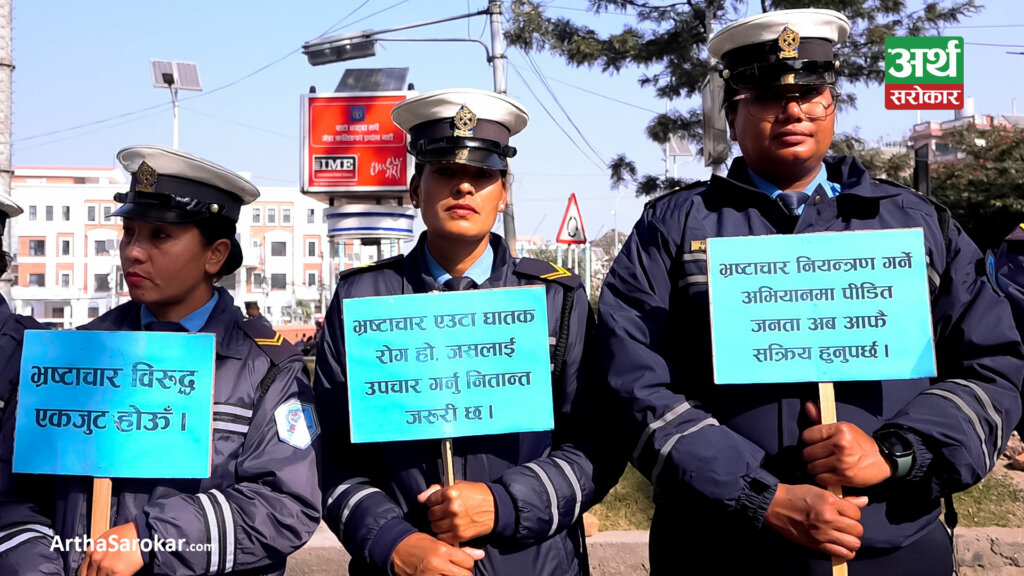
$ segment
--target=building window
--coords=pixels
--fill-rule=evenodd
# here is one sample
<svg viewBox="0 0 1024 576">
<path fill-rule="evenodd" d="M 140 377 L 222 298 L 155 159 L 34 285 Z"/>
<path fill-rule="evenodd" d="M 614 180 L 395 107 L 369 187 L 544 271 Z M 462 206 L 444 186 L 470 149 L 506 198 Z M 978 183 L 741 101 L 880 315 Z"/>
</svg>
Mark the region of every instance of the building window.
<svg viewBox="0 0 1024 576">
<path fill-rule="evenodd" d="M 37 207 L 33 205 L 29 205 L 29 212 L 28 216 L 30 221 L 34 221 L 37 220 Z"/>
<path fill-rule="evenodd" d="M 70 221 L 70 206 L 62 206 L 62 220 L 65 221 Z"/>
<path fill-rule="evenodd" d="M 32 287 L 45 287 L 45 274 L 29 274 L 28 281 L 28 285 Z"/>
<path fill-rule="evenodd" d="M 53 205 L 49 205 L 45 207 L 45 220 L 48 221 L 53 221 L 54 215 Z"/>
<path fill-rule="evenodd" d="M 87 317 L 91 319 L 97 318 L 99 315 L 99 308 L 97 305 L 93 305 L 88 308 Z"/>
<path fill-rule="evenodd" d="M 61 239 L 61 256 L 71 256 L 71 239 Z"/>
<path fill-rule="evenodd" d="M 274 273 L 276 274 L 271 274 L 271 290 L 282 290 L 286 289 L 287 283 L 287 275 L 282 273 L 283 274 Z"/>
<path fill-rule="evenodd" d="M 291 208 L 282 208 L 282 225 L 291 225 Z"/>
<path fill-rule="evenodd" d="M 94 243 L 95 256 L 105 256 L 111 254 L 108 245 L 107 240 L 95 240 Z"/>
<path fill-rule="evenodd" d="M 103 218 L 104 222 L 111 222 L 111 214 L 113 210 L 111 206 L 104 206 L 103 209 Z"/>
<path fill-rule="evenodd" d="M 45 256 L 45 242 L 44 238 L 39 240 L 29 240 L 29 256 Z"/>
<path fill-rule="evenodd" d="M 261 224 L 261 212 L 259 207 L 253 207 L 252 210 L 252 224 Z"/>
<path fill-rule="evenodd" d="M 276 225 L 276 208 L 267 208 L 267 225 Z"/>
<path fill-rule="evenodd" d="M 252 285 L 253 289 L 263 290 L 264 278 L 263 273 L 259 272 L 254 272 L 252 276 Z"/>
<path fill-rule="evenodd" d="M 94 274 L 94 292 L 110 292 L 110 287 L 108 274 Z"/>
<path fill-rule="evenodd" d="M 311 224 L 315 223 L 315 209 L 307 209 L 307 223 Z"/>
<path fill-rule="evenodd" d="M 286 256 L 286 242 L 271 242 L 271 256 L 276 257 L 282 257 Z"/>
<path fill-rule="evenodd" d="M 317 276 L 316 272 L 307 272 L 307 286 L 313 287 L 317 285 Z"/>
<path fill-rule="evenodd" d="M 88 205 L 87 208 L 87 221 L 94 224 L 97 220 L 97 211 L 95 205 Z"/>
<path fill-rule="evenodd" d="M 61 273 L 60 278 L 61 279 L 60 283 L 62 288 L 70 288 L 71 284 L 71 275 L 68 273 Z"/>
<path fill-rule="evenodd" d="M 63 307 L 54 307 L 51 311 L 49 317 L 55 319 L 63 319 L 65 311 Z"/>
<path fill-rule="evenodd" d="M 316 257 L 317 253 L 317 243 L 314 239 L 307 242 L 307 257 Z"/>
</svg>

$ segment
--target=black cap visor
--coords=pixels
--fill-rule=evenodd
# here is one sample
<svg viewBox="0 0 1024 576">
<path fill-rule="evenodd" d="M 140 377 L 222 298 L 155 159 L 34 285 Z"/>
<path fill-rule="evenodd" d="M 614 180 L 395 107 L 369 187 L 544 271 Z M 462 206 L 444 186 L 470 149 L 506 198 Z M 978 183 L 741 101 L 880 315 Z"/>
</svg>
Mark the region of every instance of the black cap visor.
<svg viewBox="0 0 1024 576">
<path fill-rule="evenodd" d="M 503 171 L 508 171 L 507 158 L 516 155 L 516 148 L 507 145 L 501 146 L 497 142 L 465 138 L 445 138 L 427 142 L 420 142 L 412 152 L 418 163 L 432 164 L 437 163 L 457 163 Z"/>
<path fill-rule="evenodd" d="M 829 61 L 795 60 L 797 61 L 780 61 L 768 64 L 757 64 L 731 71 L 725 80 L 735 88 L 754 88 L 768 86 L 797 85 L 836 85 L 835 62 Z"/>
</svg>

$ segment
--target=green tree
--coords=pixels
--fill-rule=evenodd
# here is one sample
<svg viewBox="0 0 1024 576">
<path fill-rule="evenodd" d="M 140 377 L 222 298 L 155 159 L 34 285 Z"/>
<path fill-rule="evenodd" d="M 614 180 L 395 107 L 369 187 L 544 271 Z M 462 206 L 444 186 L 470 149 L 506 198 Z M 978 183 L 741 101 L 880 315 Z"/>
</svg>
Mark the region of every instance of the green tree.
<svg viewBox="0 0 1024 576">
<path fill-rule="evenodd" d="M 634 23 L 625 25 L 620 32 L 604 35 L 564 17 L 548 17 L 542 0 L 511 0 L 511 23 L 507 32 L 508 44 L 527 51 L 547 51 L 562 57 L 572 66 L 599 67 L 603 73 L 616 74 L 633 65 L 650 71 L 639 76 L 639 86 L 653 89 L 659 98 L 674 99 L 699 95 L 702 84 L 711 70 L 706 50 L 706 24 L 709 19 L 719 28 L 723 22 L 732 21 L 747 14 L 748 2 L 741 0 L 686 0 L 681 2 L 633 0 L 589 0 L 589 10 L 594 13 L 612 12 L 633 15 Z M 809 7 L 835 9 L 845 14 L 852 22 L 852 31 L 840 54 L 842 74 L 848 84 L 877 84 L 884 81 L 884 39 L 888 36 L 926 35 L 940 33 L 943 26 L 954 24 L 981 9 L 974 0 L 930 0 L 920 9 L 910 9 L 906 0 L 760 0 L 756 5 L 763 11 Z M 702 114 L 697 108 L 683 112 L 675 110 L 656 116 L 647 127 L 648 137 L 663 146 L 673 134 L 696 143 L 703 141 Z M 656 195 L 679 186 L 683 182 L 652 175 L 639 175 L 635 163 L 621 153 L 609 163 L 613 189 L 630 183 L 636 186 L 637 196 Z M 846 85 L 843 105 L 855 105 L 855 96 Z"/>
<path fill-rule="evenodd" d="M 949 144 L 962 151 L 965 157 L 960 160 L 931 166 L 931 193 L 934 199 L 948 207 L 956 220 L 961 224 L 968 234 L 983 250 L 997 247 L 1016 225 L 1024 221 L 1024 130 L 1000 127 L 982 130 L 971 124 L 952 132 Z"/>
<path fill-rule="evenodd" d="M 840 134 L 835 137 L 830 147 L 829 153 L 833 155 L 851 155 L 856 157 L 866 168 L 871 176 L 886 178 L 908 186 L 912 186 L 913 164 L 913 158 L 910 153 L 906 151 L 888 154 L 877 148 L 870 148 L 862 138 L 851 134 Z"/>
</svg>

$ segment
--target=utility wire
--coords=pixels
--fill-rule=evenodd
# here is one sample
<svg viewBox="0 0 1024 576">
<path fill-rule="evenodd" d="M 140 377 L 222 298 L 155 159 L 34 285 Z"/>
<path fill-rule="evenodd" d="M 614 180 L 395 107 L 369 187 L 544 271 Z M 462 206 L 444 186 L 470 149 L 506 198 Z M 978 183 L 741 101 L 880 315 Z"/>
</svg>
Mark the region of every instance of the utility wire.
<svg viewBox="0 0 1024 576">
<path fill-rule="evenodd" d="M 533 58 L 529 53 L 523 52 L 533 71 L 555 103 L 565 116 L 573 128 L 587 147 L 594 153 L 597 158 L 603 159 L 604 155 L 598 151 L 585 135 L 562 104 L 553 90 L 547 82 Z"/>
<path fill-rule="evenodd" d="M 565 129 L 558 121 L 548 108 L 545 106 L 517 66 L 510 62 L 508 62 L 511 68 L 523 82 L 529 92 L 533 95 L 535 99 L 553 122 L 580 153 L 596 167 L 602 172 L 606 172 L 607 168 L 601 165 L 590 156 L 569 134 Z"/>
<path fill-rule="evenodd" d="M 262 132 L 278 136 L 292 140 L 299 140 L 296 135 L 276 131 L 253 125 L 233 120 L 212 114 L 190 107 L 180 107 L 183 109 L 193 113 L 215 119 L 227 123 L 232 124 L 253 130 Z"/>
</svg>

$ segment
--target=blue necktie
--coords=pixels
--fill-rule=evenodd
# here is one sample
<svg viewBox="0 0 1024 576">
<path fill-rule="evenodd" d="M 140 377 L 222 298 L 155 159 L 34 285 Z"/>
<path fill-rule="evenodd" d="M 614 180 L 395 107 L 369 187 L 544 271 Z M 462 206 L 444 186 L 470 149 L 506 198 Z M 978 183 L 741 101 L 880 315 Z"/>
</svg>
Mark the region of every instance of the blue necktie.
<svg viewBox="0 0 1024 576">
<path fill-rule="evenodd" d="M 478 284 L 471 278 L 466 276 L 459 276 L 457 277 L 452 277 L 445 281 L 442 286 L 444 291 L 459 291 L 474 289 Z"/>
<path fill-rule="evenodd" d="M 783 192 L 777 195 L 777 198 L 780 204 L 788 213 L 791 217 L 795 217 L 799 216 L 799 209 L 809 199 L 809 195 L 803 192 Z"/>
<path fill-rule="evenodd" d="M 176 322 L 158 321 L 154 321 L 149 323 L 144 327 L 144 331 L 173 332 L 189 332 L 182 324 Z"/>
</svg>

